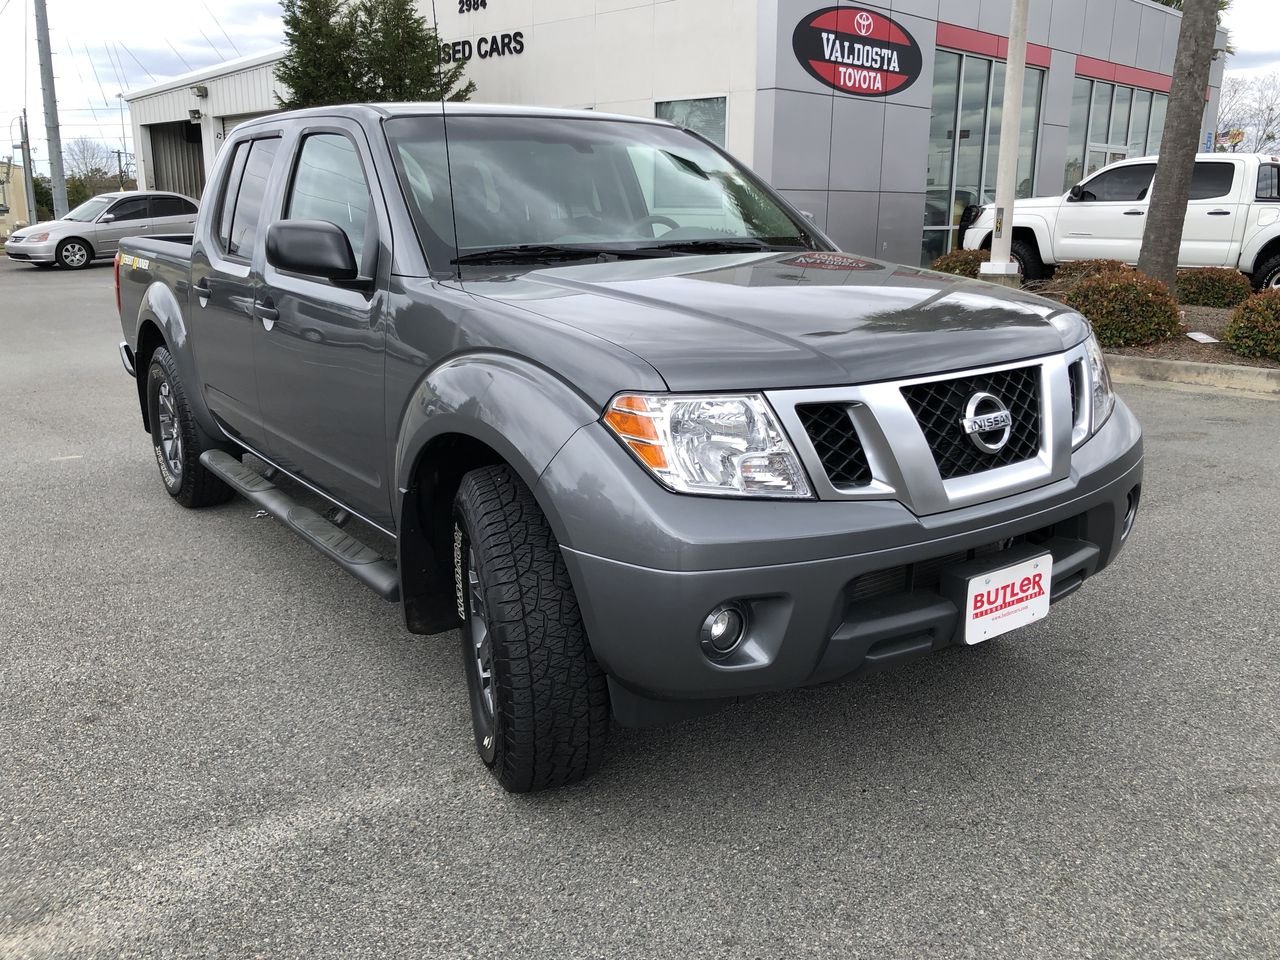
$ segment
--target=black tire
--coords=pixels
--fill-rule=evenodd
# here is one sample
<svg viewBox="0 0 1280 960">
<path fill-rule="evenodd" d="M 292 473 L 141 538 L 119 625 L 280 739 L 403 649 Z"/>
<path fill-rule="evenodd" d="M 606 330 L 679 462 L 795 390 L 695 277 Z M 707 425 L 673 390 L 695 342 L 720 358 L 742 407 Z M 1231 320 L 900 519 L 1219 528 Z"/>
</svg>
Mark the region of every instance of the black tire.
<svg viewBox="0 0 1280 960">
<path fill-rule="evenodd" d="M 460 631 L 477 751 L 506 791 L 524 792 L 564 786 L 589 776 L 604 759 L 610 720 L 607 681 L 592 654 L 575 595 L 557 541 L 529 489 L 508 466 L 490 466 L 464 475 L 454 505 L 453 546 L 456 596 L 463 623 Z"/>
<path fill-rule="evenodd" d="M 199 463 L 199 456 L 208 447 L 203 444 L 173 358 L 164 346 L 156 348 L 147 370 L 146 399 L 155 457 L 165 488 L 173 498 L 187 508 L 197 508 L 223 503 L 231 498 L 233 490 Z"/>
<path fill-rule="evenodd" d="M 1262 291 L 1268 289 L 1280 289 L 1280 255 L 1276 255 L 1259 266 L 1253 275 L 1253 284 L 1256 291 Z"/>
<path fill-rule="evenodd" d="M 1018 239 L 1014 239 L 1011 244 L 1011 256 L 1019 265 L 1024 281 L 1033 282 L 1045 279 L 1045 268 L 1037 247 L 1034 243 Z"/>
<path fill-rule="evenodd" d="M 77 237 L 65 238 L 58 244 L 55 254 L 58 265 L 67 269 L 85 269 L 92 263 L 94 255 L 91 245 L 86 241 Z"/>
</svg>

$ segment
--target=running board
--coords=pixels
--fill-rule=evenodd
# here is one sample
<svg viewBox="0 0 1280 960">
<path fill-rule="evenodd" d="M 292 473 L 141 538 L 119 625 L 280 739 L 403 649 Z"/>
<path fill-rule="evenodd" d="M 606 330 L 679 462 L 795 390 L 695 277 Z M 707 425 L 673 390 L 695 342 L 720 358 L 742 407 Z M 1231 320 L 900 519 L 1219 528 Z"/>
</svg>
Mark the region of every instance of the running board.
<svg viewBox="0 0 1280 960">
<path fill-rule="evenodd" d="M 396 602 L 400 600 L 400 585 L 397 567 L 375 550 L 328 521 L 318 513 L 297 503 L 260 473 L 223 451 L 209 450 L 201 454 L 200 461 L 203 466 L 230 486 L 239 494 L 280 520 L 312 545 L 386 600 Z"/>
</svg>

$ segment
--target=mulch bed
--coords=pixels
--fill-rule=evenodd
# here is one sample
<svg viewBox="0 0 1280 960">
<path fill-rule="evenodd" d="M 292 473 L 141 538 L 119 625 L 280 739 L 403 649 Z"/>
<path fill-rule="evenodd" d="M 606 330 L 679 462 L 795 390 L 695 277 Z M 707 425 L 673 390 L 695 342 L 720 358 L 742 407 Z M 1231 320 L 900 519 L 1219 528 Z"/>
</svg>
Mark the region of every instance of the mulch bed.
<svg viewBox="0 0 1280 960">
<path fill-rule="evenodd" d="M 1142 347 L 1112 348 L 1106 352 L 1130 356 L 1221 364 L 1231 364 L 1276 369 L 1280 369 L 1280 362 L 1265 359 L 1243 358 L 1232 352 L 1225 343 L 1201 344 L 1183 335 L 1170 341 Z M 1226 309 L 1185 306 L 1180 308 L 1184 316 L 1184 327 L 1186 332 L 1201 332 L 1220 339 L 1233 311 Z"/>
</svg>

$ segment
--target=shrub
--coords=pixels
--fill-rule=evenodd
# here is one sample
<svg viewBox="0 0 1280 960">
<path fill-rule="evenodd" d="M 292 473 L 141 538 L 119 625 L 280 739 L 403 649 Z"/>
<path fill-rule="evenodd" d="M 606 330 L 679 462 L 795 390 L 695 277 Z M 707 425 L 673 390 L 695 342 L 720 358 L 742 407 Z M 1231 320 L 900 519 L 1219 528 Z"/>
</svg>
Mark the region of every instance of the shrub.
<svg viewBox="0 0 1280 960">
<path fill-rule="evenodd" d="M 1250 280 L 1237 270 L 1224 268 L 1199 268 L 1179 272 L 1176 285 L 1177 300 L 1184 305 L 1205 307 L 1232 308 L 1239 306 L 1253 294 Z"/>
<path fill-rule="evenodd" d="M 1053 279 L 1063 283 L 1083 280 L 1113 272 L 1128 273 L 1135 272 L 1133 268 L 1120 261 L 1107 259 L 1090 259 L 1063 263 L 1057 266 L 1054 273 Z"/>
<path fill-rule="evenodd" d="M 1107 348 L 1145 345 L 1173 338 L 1181 332 L 1181 322 L 1177 303 L 1161 283 L 1134 270 L 1105 272 L 1082 280 L 1066 295 L 1066 303 L 1084 315 L 1092 324 L 1101 344 Z"/>
<path fill-rule="evenodd" d="M 932 265 L 933 270 L 941 272 L 975 279 L 979 277 L 981 263 L 989 262 L 991 254 L 989 250 L 975 250 L 957 249 L 938 258 Z"/>
<path fill-rule="evenodd" d="M 1234 352 L 1244 357 L 1267 359 L 1280 362 L 1280 290 L 1268 290 L 1253 296 L 1237 307 L 1224 332 L 1223 339 Z"/>
</svg>

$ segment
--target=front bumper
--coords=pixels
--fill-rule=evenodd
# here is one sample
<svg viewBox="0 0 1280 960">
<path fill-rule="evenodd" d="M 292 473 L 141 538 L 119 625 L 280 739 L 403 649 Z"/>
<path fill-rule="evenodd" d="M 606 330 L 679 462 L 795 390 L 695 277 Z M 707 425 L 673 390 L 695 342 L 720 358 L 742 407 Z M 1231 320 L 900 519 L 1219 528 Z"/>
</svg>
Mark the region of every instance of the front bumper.
<svg viewBox="0 0 1280 960">
<path fill-rule="evenodd" d="M 10 259 L 21 262 L 36 262 L 53 263 L 56 259 L 56 241 L 45 241 L 34 243 L 5 243 L 4 252 Z"/>
<path fill-rule="evenodd" d="M 1119 404 L 1100 433 L 1073 453 L 1070 478 L 992 502 L 919 518 L 897 502 L 805 502 L 729 501 L 671 495 L 643 476 L 598 424 L 579 430 L 548 468 L 539 485 L 543 502 L 559 505 L 553 518 L 596 657 L 609 676 L 618 720 L 638 725 L 693 714 L 742 696 L 833 681 L 864 670 L 902 661 L 957 642 L 964 598 L 955 596 L 956 577 L 986 565 L 991 570 L 1047 550 L 1053 557 L 1052 600 L 1056 603 L 1114 560 L 1126 535 L 1125 521 L 1140 492 L 1143 459 L 1140 427 L 1124 404 Z M 700 640 L 701 625 L 714 607 L 735 600 L 748 610 L 751 628 L 735 655 L 718 663 L 705 656 Z M 602 470 L 598 457 L 615 459 L 614 470 Z"/>
</svg>

